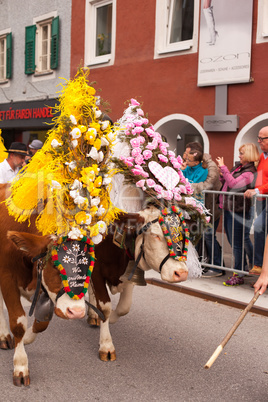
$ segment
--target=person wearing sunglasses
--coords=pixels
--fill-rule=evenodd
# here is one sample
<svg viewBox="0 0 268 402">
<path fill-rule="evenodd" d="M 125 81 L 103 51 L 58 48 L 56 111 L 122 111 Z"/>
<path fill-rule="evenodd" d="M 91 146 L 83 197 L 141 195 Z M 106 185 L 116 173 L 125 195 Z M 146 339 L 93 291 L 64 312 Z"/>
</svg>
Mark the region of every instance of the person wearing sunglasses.
<svg viewBox="0 0 268 402">
<path fill-rule="evenodd" d="M 265 243 L 265 236 L 268 230 L 268 222 L 266 208 L 267 208 L 266 199 L 262 199 L 258 196 L 256 203 L 256 208 L 258 216 L 254 223 L 254 242 L 255 246 L 254 251 L 254 264 L 253 268 L 249 272 L 250 274 L 255 275 L 260 275 L 262 270 L 264 249 Z M 260 161 L 257 170 L 257 177 L 255 187 L 256 188 L 247 190 L 244 194 L 245 197 L 248 198 L 262 194 L 268 194 L 268 126 L 264 126 L 259 132 L 257 139 L 262 152 L 260 157 Z"/>
</svg>

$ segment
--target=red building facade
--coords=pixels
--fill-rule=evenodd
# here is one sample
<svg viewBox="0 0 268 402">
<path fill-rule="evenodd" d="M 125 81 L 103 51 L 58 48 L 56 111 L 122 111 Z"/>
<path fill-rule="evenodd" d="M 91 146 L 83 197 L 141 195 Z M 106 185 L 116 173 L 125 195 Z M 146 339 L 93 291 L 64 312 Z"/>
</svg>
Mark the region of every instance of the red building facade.
<svg viewBox="0 0 268 402">
<path fill-rule="evenodd" d="M 71 53 L 71 76 L 74 76 L 79 66 L 90 67 L 90 79 L 97 82 L 96 88 L 102 88 L 101 97 L 110 103 L 111 109 L 110 117 L 115 121 L 122 116 L 127 100 L 134 97 L 140 102 L 150 121 L 161 134 L 165 135 L 172 149 L 176 148 L 179 154 L 187 142 L 197 140 L 203 142 L 205 151 L 211 153 L 212 157 L 224 156 L 226 164 L 231 167 L 238 156 L 238 149 L 241 144 L 248 142 L 257 142 L 256 137 L 260 128 L 268 124 L 267 72 L 268 68 L 268 28 L 265 34 L 267 9 L 266 1 L 246 0 L 251 11 L 250 19 L 241 12 L 241 20 L 250 30 L 250 76 L 248 82 L 238 82 L 233 84 L 223 83 L 215 85 L 198 86 L 198 72 L 200 41 L 200 25 L 203 9 L 203 1 L 191 0 L 188 11 L 193 13 L 192 37 L 180 41 L 181 48 L 162 49 L 161 24 L 165 26 L 166 11 L 160 7 L 166 6 L 168 13 L 180 6 L 181 1 L 153 0 L 116 0 L 106 1 L 74 0 L 72 6 Z M 100 34 L 92 19 L 91 19 L 99 2 L 100 12 L 106 9 L 106 27 L 112 36 L 109 48 L 104 55 L 96 53 L 91 56 L 92 39 L 105 46 L 105 41 L 100 43 L 102 37 L 108 38 L 108 34 Z M 231 131 L 224 131 L 224 127 L 213 131 L 204 130 L 204 116 L 215 116 L 220 105 L 226 108 L 226 116 L 237 116 L 238 127 Z M 230 59 L 239 58 L 238 53 L 232 52 L 226 54 L 226 66 Z M 224 36 L 223 27 L 219 24 L 218 32 L 219 40 Z M 214 14 L 216 18 L 217 0 L 213 0 Z M 235 20 L 231 29 L 241 32 L 240 26 L 234 26 Z M 113 7 L 108 10 L 107 5 Z"/>
</svg>

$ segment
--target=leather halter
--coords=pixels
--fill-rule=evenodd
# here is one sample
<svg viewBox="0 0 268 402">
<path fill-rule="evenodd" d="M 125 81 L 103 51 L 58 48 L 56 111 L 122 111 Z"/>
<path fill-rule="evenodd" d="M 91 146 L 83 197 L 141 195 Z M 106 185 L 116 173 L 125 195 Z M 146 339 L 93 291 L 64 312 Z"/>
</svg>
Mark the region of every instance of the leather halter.
<svg viewBox="0 0 268 402">
<path fill-rule="evenodd" d="M 30 308 L 29 315 L 31 317 L 35 309 L 39 294 L 41 287 L 43 291 L 48 296 L 47 290 L 45 288 L 42 283 L 42 271 L 44 267 L 44 263 L 43 258 L 47 255 L 47 251 L 32 258 L 33 263 L 37 261 L 37 284 L 32 303 Z M 99 317 L 102 321 L 105 321 L 105 317 L 103 313 L 96 307 L 90 303 L 85 299 L 85 303 L 97 313 Z M 63 288 L 62 288 L 58 293 L 56 297 L 56 302 L 65 292 Z"/>
<path fill-rule="evenodd" d="M 143 235 L 143 239 L 141 244 L 140 247 L 140 251 L 136 260 L 133 268 L 128 278 L 128 280 L 131 280 L 136 268 L 137 268 L 140 261 L 143 256 L 144 261 L 146 262 L 144 250 L 144 244 L 145 240 L 144 233 L 149 229 L 151 225 L 157 222 L 158 222 L 158 218 L 157 218 L 152 221 L 149 222 L 142 227 L 137 234 L 138 236 L 142 234 Z M 170 256 L 169 252 L 164 258 L 160 264 L 159 268 L 159 272 L 160 274 L 163 267 L 163 266 L 170 257 Z"/>
</svg>

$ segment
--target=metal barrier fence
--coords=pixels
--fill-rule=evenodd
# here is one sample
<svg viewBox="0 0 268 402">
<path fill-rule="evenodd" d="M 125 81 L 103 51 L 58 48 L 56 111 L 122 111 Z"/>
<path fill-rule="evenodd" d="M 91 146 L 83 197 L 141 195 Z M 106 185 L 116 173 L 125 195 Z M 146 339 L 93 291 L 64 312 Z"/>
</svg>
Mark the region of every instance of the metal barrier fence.
<svg viewBox="0 0 268 402">
<path fill-rule="evenodd" d="M 254 266 L 256 262 L 254 256 L 256 247 L 261 250 L 263 250 L 268 228 L 268 195 L 255 196 L 250 199 L 245 199 L 244 193 L 203 190 L 205 202 L 209 201 L 211 208 L 211 221 L 212 227 L 207 229 L 202 232 L 202 237 L 198 248 L 202 266 L 209 269 L 214 268 L 227 271 L 231 271 L 248 275 L 248 271 Z M 218 203 L 220 195 L 222 198 L 222 207 L 219 220 L 217 217 L 219 213 L 218 208 Z M 262 246 L 260 239 L 264 239 Z M 260 219 L 263 219 L 262 223 L 260 226 Z M 258 217 L 258 222 L 254 223 Z M 211 198 L 208 201 L 207 197 Z"/>
</svg>

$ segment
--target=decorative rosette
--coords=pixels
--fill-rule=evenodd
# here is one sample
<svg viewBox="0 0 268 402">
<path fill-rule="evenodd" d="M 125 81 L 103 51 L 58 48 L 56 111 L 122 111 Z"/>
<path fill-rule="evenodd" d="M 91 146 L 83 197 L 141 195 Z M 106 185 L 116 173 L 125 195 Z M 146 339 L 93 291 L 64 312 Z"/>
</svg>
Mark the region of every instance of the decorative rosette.
<svg viewBox="0 0 268 402">
<path fill-rule="evenodd" d="M 115 172 L 108 164 L 110 153 L 115 137 L 115 131 L 107 115 L 104 115 L 98 107 L 98 99 L 95 95 L 95 89 L 88 84 L 87 78 L 88 72 L 84 73 L 80 69 L 74 80 L 66 81 L 59 99 L 59 103 L 55 109 L 54 126 L 48 133 L 48 137 L 42 149 L 35 154 L 30 162 L 12 185 L 10 198 L 6 201 L 10 213 L 19 221 L 26 221 L 32 214 L 36 214 L 36 227 L 43 235 L 54 234 L 60 237 L 67 236 L 71 239 L 78 240 L 86 236 L 91 238 L 94 244 L 100 243 L 108 225 L 114 220 L 120 211 L 112 205 L 110 198 L 111 179 Z"/>
<path fill-rule="evenodd" d="M 134 99 L 131 99 L 129 106 L 124 112 L 123 116 L 117 123 L 119 127 L 118 135 L 121 141 L 127 145 L 128 152 L 120 155 L 114 155 L 113 161 L 115 165 L 124 175 L 126 183 L 133 183 L 144 191 L 148 197 L 154 201 L 161 209 L 167 206 L 176 205 L 190 214 L 189 219 L 194 220 L 202 219 L 205 225 L 209 220 L 208 212 L 201 202 L 192 197 L 193 191 L 190 184 L 180 169 L 182 162 L 182 158 L 169 149 L 169 145 L 155 129 L 145 116 L 139 102 Z"/>
</svg>

